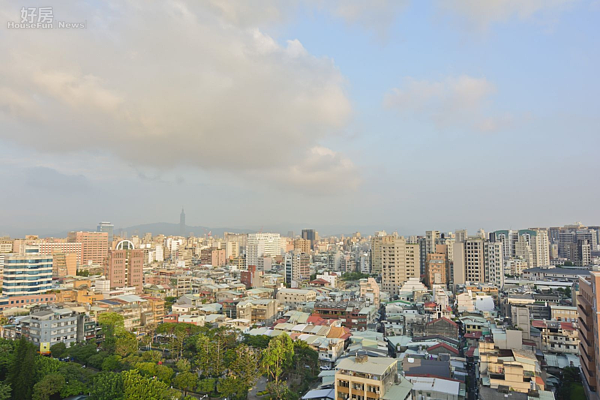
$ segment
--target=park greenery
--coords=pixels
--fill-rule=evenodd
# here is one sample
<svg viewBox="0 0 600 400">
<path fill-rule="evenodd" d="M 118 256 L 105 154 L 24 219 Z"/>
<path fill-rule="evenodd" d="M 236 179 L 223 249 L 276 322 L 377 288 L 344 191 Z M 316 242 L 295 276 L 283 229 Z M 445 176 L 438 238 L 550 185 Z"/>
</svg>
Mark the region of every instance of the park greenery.
<svg viewBox="0 0 600 400">
<path fill-rule="evenodd" d="M 122 316 L 114 313 L 104 313 L 97 318 L 103 335 L 98 342 L 93 340 L 68 347 L 62 342 L 50 347 L 51 356 L 40 355 L 38 348 L 23 338 L 15 341 L 0 339 L 0 400 L 14 399 L 23 400 L 53 400 L 81 394 L 89 395 L 90 400 L 128 400 L 195 399 L 191 394 L 202 394 L 211 398 L 246 399 L 250 390 L 262 376 L 268 380 L 263 399 L 297 399 L 315 380 L 319 372 L 317 352 L 301 341 L 293 342 L 286 333 L 274 337 L 245 335 L 238 330 L 224 327 L 210 328 L 188 324 L 166 323 L 153 327 L 146 340 L 140 339 L 125 329 Z"/>
</svg>

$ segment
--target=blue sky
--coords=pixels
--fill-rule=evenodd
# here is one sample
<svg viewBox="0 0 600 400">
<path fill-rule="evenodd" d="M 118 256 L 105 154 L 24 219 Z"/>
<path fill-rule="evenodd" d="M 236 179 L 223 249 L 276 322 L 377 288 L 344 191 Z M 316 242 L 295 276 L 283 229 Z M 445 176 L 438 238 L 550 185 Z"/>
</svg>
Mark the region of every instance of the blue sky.
<svg viewBox="0 0 600 400">
<path fill-rule="evenodd" d="M 231 0 L 139 6 L 134 1 L 53 6 L 56 20 L 88 21 L 85 31 L 6 29 L 0 37 L 0 48 L 10 61 L 0 68 L 0 177 L 7 187 L 0 213 L 0 233 L 47 232 L 94 226 L 99 220 L 111 220 L 118 227 L 161 221 L 177 221 L 180 206 L 185 205 L 189 225 L 282 229 L 313 225 L 325 233 L 383 229 L 418 235 L 426 230 L 493 229 L 559 225 L 579 221 L 592 225 L 600 223 L 599 128 L 600 2 L 587 0 L 475 1 L 301 1 L 292 3 L 272 0 L 253 3 Z M 37 4 L 16 2 L 0 6 L 2 23 L 19 19 L 19 8 Z"/>
</svg>

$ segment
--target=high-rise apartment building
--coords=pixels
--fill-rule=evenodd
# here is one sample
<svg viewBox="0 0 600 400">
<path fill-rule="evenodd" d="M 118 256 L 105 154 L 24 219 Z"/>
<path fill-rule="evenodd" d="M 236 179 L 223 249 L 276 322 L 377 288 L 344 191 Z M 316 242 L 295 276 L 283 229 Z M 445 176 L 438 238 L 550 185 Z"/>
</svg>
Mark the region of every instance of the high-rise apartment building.
<svg viewBox="0 0 600 400">
<path fill-rule="evenodd" d="M 105 261 L 108 254 L 109 243 L 108 242 L 108 232 L 86 232 L 81 231 L 77 232 L 70 232 L 68 235 L 67 242 L 72 243 L 81 243 L 82 248 L 81 265 L 88 265 L 90 262 L 98 264 L 103 264 Z"/>
<path fill-rule="evenodd" d="M 599 330 L 600 322 L 600 316 L 597 312 L 600 306 L 600 272 L 596 271 L 591 271 L 588 277 L 579 276 L 579 292 L 577 296 L 578 321 L 579 345 L 579 355 L 581 367 L 583 374 L 584 387 L 588 399 L 599 399 L 598 390 L 600 390 L 600 376 L 597 375 L 600 370 L 600 356 L 599 352 L 600 340 Z"/>
<path fill-rule="evenodd" d="M 380 247 L 381 257 L 382 289 L 392 295 L 397 295 L 401 286 L 410 278 L 419 277 L 420 265 L 420 254 L 419 245 L 406 243 L 404 238 L 393 236 L 386 236 L 382 238 Z"/>
<path fill-rule="evenodd" d="M 142 293 L 143 289 L 143 276 L 144 254 L 143 250 L 124 246 L 127 248 L 111 250 L 109 251 L 105 267 L 105 274 L 110 281 L 110 285 L 111 289 L 126 287 L 135 287 L 137 293 Z"/>
<path fill-rule="evenodd" d="M 502 287 L 504 283 L 504 261 L 501 242 L 490 242 L 481 238 L 471 238 L 462 243 L 454 243 L 454 257 L 453 280 L 453 284 L 464 284 L 465 282 L 478 283 L 490 283 Z"/>
<path fill-rule="evenodd" d="M 527 229 L 523 230 L 518 230 L 518 236 L 524 236 L 531 248 L 533 267 L 546 267 L 550 265 L 550 248 L 548 236 L 548 231 L 545 229 Z"/>
<path fill-rule="evenodd" d="M 462 229 L 460 230 L 456 230 L 455 234 L 456 242 L 456 243 L 460 243 L 465 242 L 468 238 L 468 233 L 466 229 Z"/>
<path fill-rule="evenodd" d="M 4 255 L 3 270 L 2 294 L 8 297 L 43 294 L 52 289 L 52 274 L 53 256 L 45 254 L 40 254 L 38 248 L 26 248 L 23 254 L 16 254 L 12 253 Z"/>
<path fill-rule="evenodd" d="M 299 238 L 294 240 L 293 244 L 294 250 L 299 251 L 305 253 L 310 253 L 311 248 L 311 244 L 310 240 L 306 239 Z"/>
<path fill-rule="evenodd" d="M 290 284 L 294 281 L 299 282 L 310 279 L 310 254 L 304 253 L 294 251 L 286 254 L 284 259 L 285 267 L 285 282 Z"/>
<path fill-rule="evenodd" d="M 381 246 L 383 238 L 387 236 L 387 233 L 384 231 L 377 231 L 371 239 L 371 254 L 370 258 L 371 266 L 371 274 L 380 274 L 382 270 L 382 259 Z"/>
<path fill-rule="evenodd" d="M 112 223 L 108 222 L 100 222 L 98 226 L 97 227 L 97 232 L 104 232 L 108 233 L 108 241 L 110 247 L 112 244 L 114 232 L 114 226 Z"/>
<path fill-rule="evenodd" d="M 258 265 L 258 258 L 264 256 L 269 256 L 273 257 L 281 255 L 280 234 L 276 233 L 254 233 L 249 235 L 248 233 L 246 251 L 246 266 L 253 265 Z"/>
<path fill-rule="evenodd" d="M 447 263 L 446 252 L 443 253 L 432 253 L 427 255 L 426 264 L 425 284 L 431 289 L 435 283 L 436 284 L 447 285 Z M 437 245 L 441 247 L 446 247 L 444 246 Z"/>
</svg>

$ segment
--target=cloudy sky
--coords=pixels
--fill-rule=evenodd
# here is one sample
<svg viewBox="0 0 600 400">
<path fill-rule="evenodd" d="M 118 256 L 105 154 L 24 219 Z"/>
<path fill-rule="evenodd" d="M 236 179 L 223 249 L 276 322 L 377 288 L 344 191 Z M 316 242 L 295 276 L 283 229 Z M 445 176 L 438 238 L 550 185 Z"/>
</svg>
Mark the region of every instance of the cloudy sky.
<svg viewBox="0 0 600 400">
<path fill-rule="evenodd" d="M 20 22 L 22 7 L 49 6 L 34 0 L 1 2 L 0 65 L 0 234 L 94 227 L 102 219 L 121 227 L 154 222 L 177 222 L 181 206 L 185 206 L 188 225 L 248 228 L 314 226 L 328 233 L 382 228 L 416 235 L 426 230 L 491 229 L 560 225 L 577 221 L 600 225 L 600 79 L 600 0 L 372 0 L 288 0 L 118 1 L 57 2 L 53 7 L 54 22 L 86 23 L 86 29 L 7 29 L 9 21 Z"/>
</svg>

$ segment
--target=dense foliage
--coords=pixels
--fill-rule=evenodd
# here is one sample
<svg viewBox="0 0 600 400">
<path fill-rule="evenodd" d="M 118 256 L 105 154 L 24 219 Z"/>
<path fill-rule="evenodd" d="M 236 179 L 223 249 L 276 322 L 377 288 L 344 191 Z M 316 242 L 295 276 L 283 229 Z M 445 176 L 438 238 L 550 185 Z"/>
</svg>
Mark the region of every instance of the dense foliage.
<svg viewBox="0 0 600 400">
<path fill-rule="evenodd" d="M 246 399 L 250 391 L 260 378 L 267 389 L 264 398 L 281 399 L 297 399 L 300 392 L 305 391 L 318 375 L 318 354 L 303 342 L 294 342 L 285 334 L 274 337 L 244 335 L 238 330 L 221 327 L 212 329 L 188 324 L 159 324 L 140 348 L 138 338 L 132 333 L 125 330 L 122 316 L 112 313 L 100 314 L 99 322 L 105 337 L 100 342 L 90 341 L 68 347 L 61 343 L 51 346 L 51 356 L 40 355 L 36 346 L 23 339 L 16 341 L 0 339 L 0 399 L 37 400 L 53 400 L 81 394 L 88 394 L 91 400 L 189 399 L 191 394 L 205 394 L 213 398 Z"/>
</svg>

